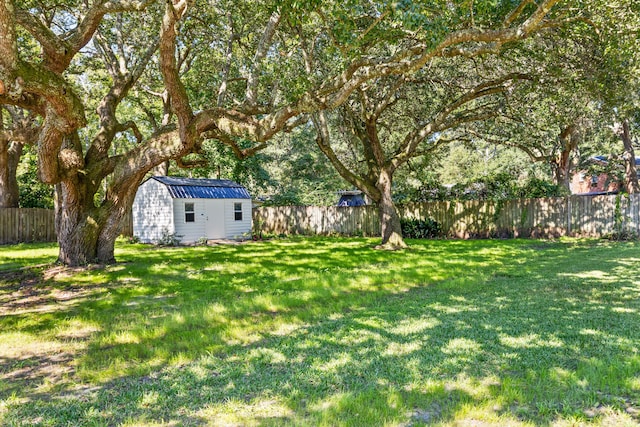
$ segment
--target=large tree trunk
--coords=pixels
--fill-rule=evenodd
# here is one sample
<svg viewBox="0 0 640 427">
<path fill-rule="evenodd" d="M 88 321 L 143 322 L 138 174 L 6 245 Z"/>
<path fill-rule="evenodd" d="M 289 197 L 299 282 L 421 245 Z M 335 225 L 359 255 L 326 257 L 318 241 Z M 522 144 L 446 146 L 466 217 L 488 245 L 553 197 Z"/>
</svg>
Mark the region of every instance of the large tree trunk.
<svg viewBox="0 0 640 427">
<path fill-rule="evenodd" d="M 56 185 L 55 198 L 55 219 L 59 251 L 58 262 L 71 266 L 75 266 L 98 262 L 97 251 L 97 237 L 99 233 L 99 222 L 97 216 L 97 211 L 93 206 L 93 200 L 87 201 L 85 186 L 78 182 L 64 181 Z"/>
<path fill-rule="evenodd" d="M 103 207 L 87 210 L 79 209 L 75 206 L 67 204 L 64 209 L 56 207 L 56 216 L 59 251 L 58 262 L 71 266 L 78 266 L 92 263 L 105 264 L 115 263 L 114 249 L 116 239 L 120 233 L 123 218 L 122 209 L 114 206 L 107 208 Z M 59 198 L 64 200 L 67 196 L 63 195 Z M 56 188 L 64 187 L 63 184 Z M 62 201 L 61 206 L 66 203 Z"/>
<path fill-rule="evenodd" d="M 15 208 L 19 207 L 19 190 L 17 178 L 17 169 L 24 144 L 16 141 L 12 142 L 0 139 L 0 208 Z"/>
<path fill-rule="evenodd" d="M 58 233 L 58 243 L 60 248 L 58 261 L 66 265 L 75 266 L 91 263 L 109 264 L 115 262 L 114 251 L 116 238 L 120 235 L 126 214 L 130 211 L 138 188 L 147 173 L 159 164 L 169 159 L 184 155 L 189 147 L 185 148 L 180 141 L 175 130 L 167 130 L 167 132 L 157 134 L 145 144 L 130 151 L 118 161 L 110 175 L 110 183 L 102 203 L 96 207 L 94 200 L 100 182 L 104 179 L 107 172 L 99 168 L 94 172 L 72 174 L 73 178 L 66 178 L 56 186 L 56 229 Z"/>
<path fill-rule="evenodd" d="M 98 261 L 101 263 L 108 264 L 115 263 L 115 241 L 120 234 L 123 226 L 123 221 L 128 210 L 126 206 L 112 205 L 103 213 L 107 216 L 103 221 L 103 225 L 98 236 L 96 252 Z M 131 206 L 131 202 L 125 205 Z"/>
<path fill-rule="evenodd" d="M 110 188 L 111 193 L 101 206 L 95 207 L 92 202 L 85 203 L 87 193 L 83 194 L 83 186 L 77 183 L 71 184 L 64 182 L 56 186 L 56 227 L 58 236 L 59 252 L 58 262 L 72 266 L 77 266 L 91 263 L 108 264 L 115 263 L 115 241 L 120 234 L 123 226 L 123 221 L 127 213 L 131 208 L 140 180 L 137 175 L 134 179 L 128 179 L 125 184 L 120 186 L 116 189 Z"/>
<path fill-rule="evenodd" d="M 637 171 L 635 161 L 635 154 L 631 138 L 629 122 L 628 120 L 623 120 L 622 127 L 621 137 L 624 147 L 624 151 L 623 158 L 625 162 L 625 185 L 626 189 L 629 194 L 636 194 L 640 192 L 640 186 L 638 180 Z"/>
<path fill-rule="evenodd" d="M 400 220 L 396 207 L 392 199 L 392 193 L 391 188 L 392 180 L 392 176 L 387 170 L 382 170 L 377 183 L 377 187 L 380 192 L 381 196 L 377 202 L 379 207 L 381 228 L 382 240 L 380 248 L 396 250 L 407 247 L 403 239 Z"/>
<path fill-rule="evenodd" d="M 98 260 L 102 263 L 111 263 L 115 262 L 114 248 L 116 239 L 121 233 L 127 213 L 131 211 L 137 190 L 145 176 L 148 170 L 144 168 L 139 169 L 124 177 L 110 187 L 106 197 L 106 201 L 101 207 L 103 212 L 100 232 L 98 236 L 97 247 L 97 252 Z"/>
<path fill-rule="evenodd" d="M 562 145 L 562 149 L 558 156 L 553 162 L 555 180 L 556 184 L 564 188 L 567 193 L 570 193 L 571 173 L 573 166 L 572 158 L 573 152 L 577 149 L 580 139 L 579 129 L 576 125 L 572 124 L 564 129 L 559 135 L 559 139 Z"/>
</svg>

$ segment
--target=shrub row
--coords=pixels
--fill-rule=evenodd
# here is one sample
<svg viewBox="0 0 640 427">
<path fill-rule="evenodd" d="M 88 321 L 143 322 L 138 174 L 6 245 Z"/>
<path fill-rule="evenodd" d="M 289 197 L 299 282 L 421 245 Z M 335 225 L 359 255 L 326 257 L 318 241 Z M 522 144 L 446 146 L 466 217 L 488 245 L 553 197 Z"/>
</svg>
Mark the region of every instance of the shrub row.
<svg viewBox="0 0 640 427">
<path fill-rule="evenodd" d="M 422 239 L 435 238 L 441 236 L 442 232 L 441 225 L 436 221 L 430 218 L 424 220 L 420 219 L 401 219 L 401 227 L 404 238 Z"/>
</svg>

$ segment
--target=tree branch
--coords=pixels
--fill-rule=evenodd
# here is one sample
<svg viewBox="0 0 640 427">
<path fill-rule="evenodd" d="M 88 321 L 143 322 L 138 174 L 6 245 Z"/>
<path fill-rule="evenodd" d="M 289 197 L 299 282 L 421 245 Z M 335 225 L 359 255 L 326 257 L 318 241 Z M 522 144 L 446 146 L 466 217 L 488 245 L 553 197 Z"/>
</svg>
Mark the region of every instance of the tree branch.
<svg viewBox="0 0 640 427">
<path fill-rule="evenodd" d="M 60 73 L 66 70 L 74 56 L 91 40 L 105 14 L 129 11 L 143 11 L 155 0 L 108 0 L 100 2 L 95 2 L 87 11 L 85 15 L 74 29 L 59 36 L 49 29 L 29 12 L 21 10 L 17 11 L 16 16 L 17 22 L 30 33 L 42 45 L 44 60 L 44 67 L 56 73 Z"/>
<path fill-rule="evenodd" d="M 220 107 L 224 104 L 231 65 L 233 57 L 233 46 L 236 36 L 234 25 L 233 15 L 229 12 L 227 16 L 230 33 L 225 52 L 225 62 L 222 68 L 222 80 L 219 87 L 216 106 Z"/>
<path fill-rule="evenodd" d="M 312 115 L 312 120 L 316 129 L 317 133 L 316 141 L 318 146 L 341 176 L 350 183 L 358 188 L 363 189 L 373 200 L 380 200 L 380 192 L 375 186 L 370 184 L 365 180 L 350 171 L 340 160 L 331 146 L 331 138 L 324 110 Z"/>
<path fill-rule="evenodd" d="M 162 22 L 162 27 L 160 43 L 160 57 L 161 71 L 165 85 L 171 100 L 171 106 L 178 120 L 181 139 L 185 147 L 194 146 L 198 137 L 194 133 L 190 126 L 194 116 L 186 90 L 180 78 L 178 65 L 176 59 L 176 49 L 177 27 L 180 18 L 187 10 L 187 0 L 168 0 L 166 6 L 165 13 Z"/>
<path fill-rule="evenodd" d="M 377 102 L 373 109 L 372 116 L 376 121 L 384 111 L 392 105 L 398 100 L 397 96 L 397 92 L 403 85 L 406 81 L 406 76 L 400 76 L 379 102 Z"/>
<path fill-rule="evenodd" d="M 258 93 L 257 91 L 257 87 L 262 60 L 266 57 L 267 52 L 271 44 L 277 28 L 279 24 L 281 16 L 276 10 L 271 15 L 260 40 L 254 57 L 251 64 L 251 68 L 248 75 L 245 96 L 245 104 L 251 108 L 256 106 Z"/>
<path fill-rule="evenodd" d="M 543 154 L 535 153 L 532 148 L 523 144 L 515 143 L 510 140 L 506 139 L 500 139 L 496 137 L 485 134 L 481 134 L 472 129 L 467 128 L 466 132 L 474 136 L 478 139 L 497 145 L 501 145 L 515 148 L 519 149 L 523 151 L 534 161 L 543 161 L 547 162 L 551 160 L 553 156 Z"/>
<path fill-rule="evenodd" d="M 161 52 L 165 81 L 171 94 L 173 107 L 180 120 L 182 132 L 187 132 L 186 127 L 190 123 L 194 126 L 189 132 L 203 133 L 211 131 L 249 139 L 258 142 L 265 142 L 282 129 L 291 118 L 307 113 L 311 113 L 326 109 L 333 109 L 344 103 L 351 94 L 366 81 L 390 75 L 402 75 L 416 71 L 435 57 L 459 55 L 453 48 L 471 43 L 484 44 L 503 43 L 528 37 L 544 24 L 544 18 L 559 0 L 543 0 L 524 22 L 515 27 L 495 30 L 486 30 L 473 28 L 460 30 L 449 35 L 435 48 L 419 45 L 404 50 L 390 58 L 376 60 L 367 58 L 354 61 L 340 74 L 334 78 L 327 80 L 317 88 L 306 93 L 295 102 L 274 111 L 264 113 L 259 118 L 234 110 L 223 109 L 219 107 L 201 111 L 191 120 L 192 114 L 187 97 L 176 73 L 171 71 L 175 62 L 173 58 L 176 20 L 174 15 L 170 13 L 165 14 L 163 39 L 168 42 Z M 248 100 L 254 99 L 251 90 L 247 90 Z M 272 15 L 274 28 L 277 21 Z M 248 87 L 253 87 L 254 83 L 248 83 Z M 262 40 L 270 40 L 266 35 Z M 196 138 L 195 134 L 189 138 Z"/>
<path fill-rule="evenodd" d="M 104 62 L 112 78 L 112 84 L 107 94 L 103 97 L 96 110 L 100 123 L 100 128 L 94 137 L 85 157 L 86 163 L 92 166 L 99 164 L 99 160 L 106 158 L 110 147 L 116 134 L 127 129 L 131 129 L 139 144 L 143 138 L 136 125 L 131 122 L 123 125 L 118 122 L 116 115 L 118 106 L 127 95 L 132 87 L 141 76 L 157 48 L 160 41 L 156 39 L 149 45 L 141 56 L 132 72 L 127 69 L 127 62 L 122 53 L 119 59 L 105 40 L 97 33 L 95 38 L 100 49 L 103 53 Z M 113 65 L 120 63 L 119 67 Z"/>
<path fill-rule="evenodd" d="M 533 0 L 522 0 L 520 4 L 513 10 L 508 14 L 503 23 L 503 27 L 510 27 L 515 20 L 521 15 L 526 7 L 531 4 L 535 4 Z"/>
<path fill-rule="evenodd" d="M 229 147 L 233 152 L 236 157 L 241 160 L 251 156 L 264 149 L 268 146 L 266 143 L 260 143 L 255 145 L 251 147 L 243 148 L 238 144 L 238 142 L 231 137 L 223 133 L 211 131 L 204 134 L 203 137 L 207 139 L 211 139 L 216 140 Z"/>
<path fill-rule="evenodd" d="M 506 85 L 515 80 L 530 79 L 527 75 L 516 73 L 511 73 L 500 78 L 480 84 L 451 102 L 440 110 L 431 121 L 407 134 L 402 143 L 396 151 L 391 161 L 395 168 L 406 162 L 410 158 L 416 150 L 418 145 L 430 135 L 453 127 L 464 122 L 485 120 L 486 118 L 494 116 L 492 114 L 486 115 L 482 114 L 476 115 L 471 114 L 467 117 L 462 116 L 447 123 L 449 116 L 464 105 L 481 98 L 505 91 L 507 87 Z"/>
<path fill-rule="evenodd" d="M 131 130 L 135 137 L 138 144 L 142 143 L 142 142 L 144 138 L 137 125 L 134 121 L 127 121 L 127 122 L 120 124 L 116 127 L 116 132 L 123 132 L 127 130 Z"/>
<path fill-rule="evenodd" d="M 186 169 L 191 169 L 200 167 L 204 167 L 208 165 L 208 161 L 205 159 L 185 159 L 184 157 L 180 157 L 176 159 L 175 158 L 176 164 L 177 164 L 179 168 Z"/>
</svg>

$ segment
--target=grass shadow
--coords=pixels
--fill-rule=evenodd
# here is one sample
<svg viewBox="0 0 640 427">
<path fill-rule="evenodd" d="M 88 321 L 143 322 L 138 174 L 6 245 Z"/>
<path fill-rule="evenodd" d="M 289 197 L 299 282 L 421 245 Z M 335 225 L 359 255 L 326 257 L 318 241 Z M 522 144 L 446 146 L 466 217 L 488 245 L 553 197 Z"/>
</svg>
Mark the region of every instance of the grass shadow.
<svg viewBox="0 0 640 427">
<path fill-rule="evenodd" d="M 35 370 L 17 387 L 6 379 L 22 365 L 41 366 L 44 362 L 23 352 L 2 356 L 3 380 L 0 395 L 6 408 L 0 419 L 9 426 L 25 419 L 48 425 L 63 425 L 73 419 L 82 425 L 161 424 L 200 425 L 216 420 L 221 424 L 288 425 L 369 425 L 527 422 L 547 426 L 558 420 L 598 421 L 614 415 L 624 422 L 638 422 L 640 371 L 638 319 L 640 284 L 635 277 L 637 244 L 605 244 L 593 241 L 539 242 L 530 241 L 414 242 L 412 250 L 395 253 L 372 251 L 366 239 L 294 239 L 241 246 L 148 251 L 126 248 L 119 258 L 132 262 L 60 278 L 46 285 L 54 289 L 89 287 L 91 294 L 45 315 L 32 312 L 3 315 L 1 325 L 20 332 L 16 339 L 72 344 L 71 359 L 59 365 L 73 367 L 50 386 L 42 386 L 49 374 Z"/>
</svg>

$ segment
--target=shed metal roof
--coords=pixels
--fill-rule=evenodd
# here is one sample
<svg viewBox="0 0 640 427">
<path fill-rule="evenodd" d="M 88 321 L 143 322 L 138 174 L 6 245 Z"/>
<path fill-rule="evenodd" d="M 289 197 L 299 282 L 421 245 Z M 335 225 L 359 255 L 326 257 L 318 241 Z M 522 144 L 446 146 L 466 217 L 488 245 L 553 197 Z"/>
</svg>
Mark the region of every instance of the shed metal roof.
<svg viewBox="0 0 640 427">
<path fill-rule="evenodd" d="M 219 199 L 250 199 L 251 197 L 247 189 L 241 185 L 231 180 L 205 179 L 175 177 L 155 176 L 151 178 L 165 185 L 173 198 L 185 198 L 189 199 L 194 198 Z"/>
</svg>

